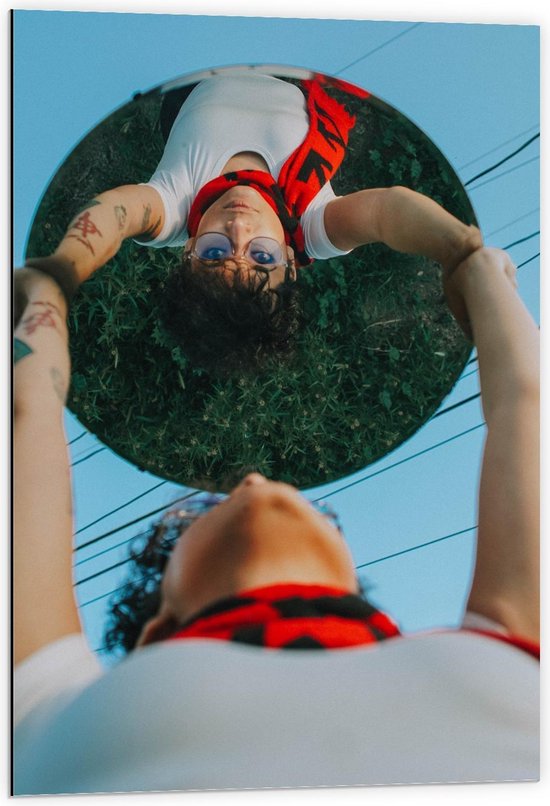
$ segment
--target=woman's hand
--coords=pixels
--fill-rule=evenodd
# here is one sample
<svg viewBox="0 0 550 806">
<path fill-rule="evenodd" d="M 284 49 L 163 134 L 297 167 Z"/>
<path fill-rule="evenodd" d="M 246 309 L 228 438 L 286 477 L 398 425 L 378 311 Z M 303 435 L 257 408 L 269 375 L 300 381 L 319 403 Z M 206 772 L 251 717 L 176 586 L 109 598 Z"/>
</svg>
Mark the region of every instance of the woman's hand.
<svg viewBox="0 0 550 806">
<path fill-rule="evenodd" d="M 443 290 L 450 310 L 460 327 L 469 339 L 473 341 L 473 336 L 465 296 L 466 287 L 473 273 L 480 272 L 499 271 L 505 275 L 513 287 L 517 290 L 516 268 L 509 255 L 501 249 L 490 247 L 480 247 L 472 253 L 452 270 L 444 269 L 443 278 Z"/>
</svg>

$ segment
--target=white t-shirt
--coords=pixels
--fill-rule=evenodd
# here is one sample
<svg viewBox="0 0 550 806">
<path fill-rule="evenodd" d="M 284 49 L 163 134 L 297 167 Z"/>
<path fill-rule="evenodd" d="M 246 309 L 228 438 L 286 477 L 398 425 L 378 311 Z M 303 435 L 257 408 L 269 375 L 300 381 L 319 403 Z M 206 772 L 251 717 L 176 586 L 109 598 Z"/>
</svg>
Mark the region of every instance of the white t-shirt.
<svg viewBox="0 0 550 806">
<path fill-rule="evenodd" d="M 37 684 L 45 687 L 16 727 L 14 742 L 15 794 L 147 791 L 297 787 L 537 780 L 539 775 L 539 673 L 537 660 L 513 646 L 471 632 L 433 632 L 390 639 L 373 645 L 335 650 L 273 650 L 206 639 L 171 641 L 137 650 L 113 669 L 103 672 L 82 638 L 70 636 L 33 655 L 15 671 L 16 702 L 24 704 Z"/>
<path fill-rule="evenodd" d="M 207 182 L 219 176 L 228 160 L 239 152 L 252 151 L 264 158 L 275 180 L 288 157 L 305 139 L 309 126 L 304 95 L 296 86 L 270 76 L 254 73 L 244 72 L 238 75 L 215 76 L 200 83 L 187 98 L 174 122 L 161 160 L 148 184 L 156 189 L 162 198 L 165 216 L 163 228 L 156 239 L 146 242 L 147 247 L 183 246 L 188 238 L 187 219 L 192 202 L 199 191 Z M 337 249 L 329 240 L 324 227 L 324 209 L 327 203 L 336 197 L 328 181 L 310 203 L 301 218 L 307 252 L 312 258 L 324 259 L 350 252 Z"/>
</svg>

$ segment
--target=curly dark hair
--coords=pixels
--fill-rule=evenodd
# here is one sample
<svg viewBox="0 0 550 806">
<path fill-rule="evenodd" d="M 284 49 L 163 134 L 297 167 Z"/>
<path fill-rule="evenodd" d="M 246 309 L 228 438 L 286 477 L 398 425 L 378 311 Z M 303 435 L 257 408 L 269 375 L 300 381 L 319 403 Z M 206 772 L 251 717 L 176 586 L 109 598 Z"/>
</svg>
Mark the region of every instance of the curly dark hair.
<svg viewBox="0 0 550 806">
<path fill-rule="evenodd" d="M 160 316 L 166 330 L 182 348 L 185 354 L 193 364 L 217 375 L 256 370 L 269 357 L 289 358 L 293 352 L 294 338 L 300 327 L 301 319 L 297 284 L 288 271 L 284 281 L 274 289 L 267 287 L 269 280 L 268 275 L 256 277 L 236 271 L 230 284 L 222 272 L 195 268 L 190 253 L 184 253 L 181 264 L 169 273 L 160 307 Z"/>
<path fill-rule="evenodd" d="M 181 519 L 168 519 L 164 515 L 161 520 L 154 523 L 144 532 L 136 536 L 132 541 L 129 552 L 131 565 L 129 577 L 124 586 L 116 591 L 116 597 L 111 600 L 109 617 L 104 636 L 105 648 L 111 651 L 123 650 L 125 654 L 134 649 L 145 623 L 158 612 L 161 602 L 160 586 L 166 565 L 175 543 L 187 524 Z"/>
<path fill-rule="evenodd" d="M 149 529 L 133 538 L 130 549 L 130 557 L 131 565 L 128 580 L 122 588 L 117 589 L 116 594 L 110 601 L 110 611 L 104 635 L 104 647 L 110 652 L 127 654 L 133 650 L 147 621 L 157 614 L 161 603 L 160 587 L 166 565 L 177 540 L 193 521 L 193 517 L 186 517 L 185 506 L 180 511 L 176 505 L 188 498 L 192 498 L 198 493 L 192 493 L 176 501 L 164 514 L 161 519 L 150 525 Z M 370 586 L 358 577 L 357 582 L 359 595 L 370 604 L 367 595 Z M 336 523 L 341 532 L 340 524 Z"/>
</svg>

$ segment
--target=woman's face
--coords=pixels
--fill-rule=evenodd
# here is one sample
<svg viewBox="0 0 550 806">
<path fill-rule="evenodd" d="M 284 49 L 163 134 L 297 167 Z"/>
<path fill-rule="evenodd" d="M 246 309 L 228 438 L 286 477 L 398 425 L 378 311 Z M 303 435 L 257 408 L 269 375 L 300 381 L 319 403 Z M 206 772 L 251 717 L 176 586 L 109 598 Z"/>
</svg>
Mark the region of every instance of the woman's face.
<svg viewBox="0 0 550 806">
<path fill-rule="evenodd" d="M 356 575 L 350 552 L 339 530 L 327 517 L 316 511 L 293 486 L 268 480 L 255 473 L 249 475 L 236 487 L 228 498 L 195 521 L 179 538 L 167 564 L 161 586 L 161 606 L 158 614 L 144 628 L 137 646 L 158 640 L 210 603 L 245 589 L 279 583 L 327 584 L 357 593 Z"/>
<path fill-rule="evenodd" d="M 283 262 L 269 273 L 269 287 L 274 288 L 284 281 L 287 261 L 292 258 L 292 250 L 285 245 L 285 233 L 279 218 L 272 208 L 256 190 L 248 186 L 238 185 L 228 190 L 214 202 L 202 216 L 194 238 L 189 239 L 186 245 L 186 250 L 190 250 L 199 236 L 208 232 L 219 232 L 227 236 L 233 245 L 234 258 L 224 261 L 224 269 L 230 272 L 235 269 L 248 272 L 255 271 L 245 257 L 248 244 L 255 238 L 271 238 L 283 247 Z"/>
</svg>

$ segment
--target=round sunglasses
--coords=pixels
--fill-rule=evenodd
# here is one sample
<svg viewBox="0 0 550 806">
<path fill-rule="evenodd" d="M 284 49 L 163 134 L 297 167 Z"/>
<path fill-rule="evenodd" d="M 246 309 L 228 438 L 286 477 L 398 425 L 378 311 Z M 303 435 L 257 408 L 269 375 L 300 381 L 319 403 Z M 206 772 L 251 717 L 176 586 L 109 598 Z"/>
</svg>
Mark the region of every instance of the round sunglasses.
<svg viewBox="0 0 550 806">
<path fill-rule="evenodd" d="M 196 239 L 190 254 L 206 266 L 218 266 L 222 262 L 235 256 L 235 248 L 229 237 L 222 233 L 214 232 L 201 233 Z M 243 256 L 251 263 L 254 268 L 267 272 L 286 264 L 283 248 L 275 239 L 263 236 L 254 238 L 246 245 Z"/>
</svg>

